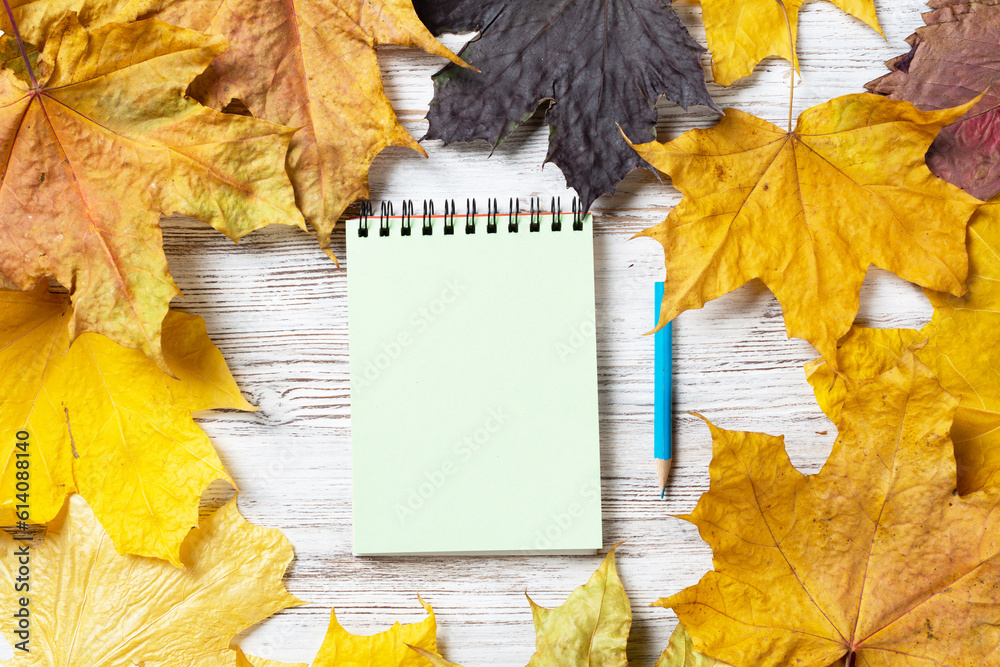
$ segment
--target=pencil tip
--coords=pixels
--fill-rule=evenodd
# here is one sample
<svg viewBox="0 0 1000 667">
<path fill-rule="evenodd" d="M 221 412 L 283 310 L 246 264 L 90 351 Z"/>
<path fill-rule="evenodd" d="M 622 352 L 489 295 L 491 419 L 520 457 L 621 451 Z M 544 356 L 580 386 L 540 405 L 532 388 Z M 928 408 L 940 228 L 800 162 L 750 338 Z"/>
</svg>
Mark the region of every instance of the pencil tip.
<svg viewBox="0 0 1000 667">
<path fill-rule="evenodd" d="M 658 485 L 661 490 L 661 498 L 663 498 L 665 494 L 665 490 L 668 482 L 669 475 L 672 465 L 672 459 L 655 459 L 655 462 L 657 471 Z"/>
</svg>

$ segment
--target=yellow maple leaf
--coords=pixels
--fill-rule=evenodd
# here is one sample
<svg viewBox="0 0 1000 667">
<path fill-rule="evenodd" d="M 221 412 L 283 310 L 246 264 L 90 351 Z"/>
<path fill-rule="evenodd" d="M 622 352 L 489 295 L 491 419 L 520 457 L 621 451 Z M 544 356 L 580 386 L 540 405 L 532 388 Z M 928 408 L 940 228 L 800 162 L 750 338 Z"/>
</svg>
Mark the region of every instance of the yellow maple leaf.
<svg viewBox="0 0 1000 667">
<path fill-rule="evenodd" d="M 702 6 L 702 12 L 709 49 L 712 55 L 712 66 L 715 83 L 727 86 L 752 72 L 756 64 L 770 56 L 778 56 L 798 64 L 789 41 L 789 23 L 793 43 L 797 43 L 797 27 L 798 13 L 805 0 L 784 0 L 781 4 L 776 0 L 698 0 Z M 873 0 L 830 0 L 833 4 L 847 13 L 862 20 L 884 37 L 878 22 Z M 782 4 L 787 12 L 788 24 L 782 8 Z"/>
<path fill-rule="evenodd" d="M 804 111 L 792 133 L 753 116 L 729 108 L 718 125 L 708 130 L 691 130 L 669 143 L 650 142 L 634 148 L 656 168 L 669 174 L 684 197 L 663 223 L 639 233 L 658 240 L 665 249 L 666 277 L 659 326 L 758 277 L 782 304 L 788 335 L 808 339 L 828 361 L 834 359 L 837 340 L 849 330 L 859 306 L 859 291 L 870 263 L 875 264 L 921 286 L 958 295 L 965 291 L 967 256 L 964 243 L 966 223 L 980 202 L 930 173 L 923 156 L 939 130 L 965 112 L 969 105 L 941 111 L 921 112 L 910 104 L 870 94 L 843 96 Z"/>
<path fill-rule="evenodd" d="M 436 621 L 432 607 L 418 598 L 428 615 L 424 620 L 411 624 L 394 623 L 388 630 L 368 636 L 351 634 L 341 626 L 336 617 L 335 610 L 331 610 L 331 618 L 325 639 L 311 667 L 425 667 L 428 662 L 410 647 L 415 647 L 436 653 Z"/>
<path fill-rule="evenodd" d="M 236 667 L 309 667 L 304 663 L 285 663 L 274 660 L 264 659 L 253 656 L 247 656 L 239 647 L 233 648 L 236 653 Z"/>
<path fill-rule="evenodd" d="M 48 526 L 44 540 L 17 541 L 0 531 L 1 580 L 6 588 L 0 600 L 0 609 L 6 619 L 16 618 L 21 608 L 28 608 L 26 631 L 4 622 L 3 631 L 12 645 L 26 638 L 15 633 L 27 631 L 29 653 L 18 652 L 18 666 L 122 667 L 128 665 L 167 666 L 236 667 L 238 655 L 229 647 L 234 635 L 282 609 L 302 603 L 285 590 L 281 579 L 293 556 L 292 546 L 279 531 L 250 525 L 240 516 L 235 499 L 209 516 L 185 541 L 183 559 L 187 568 L 180 570 L 163 561 L 116 553 L 103 529 L 80 496 L 72 496 L 63 512 Z M 26 576 L 31 591 L 15 589 L 17 576 Z M 17 574 L 23 565 L 30 572 L 26 575 Z M 29 604 L 19 604 L 23 596 Z"/>
<path fill-rule="evenodd" d="M 422 656 L 434 667 L 462 667 L 461 665 L 448 661 L 438 654 L 419 647 L 411 646 L 409 647 L 418 653 Z"/>
<path fill-rule="evenodd" d="M 956 470 L 949 431 L 958 400 L 944 391 L 928 367 L 907 352 L 896 367 L 871 380 L 849 381 L 847 395 L 837 423 L 839 435 L 821 472 L 807 477 L 791 466 L 782 437 L 724 430 L 710 424 L 713 440 L 710 487 L 688 517 L 712 548 L 714 568 L 697 584 L 655 604 L 673 608 L 693 638 L 696 651 L 738 666 L 827 665 L 846 657 L 846 664 L 882 666 L 928 664 L 967 666 L 991 664 L 997 660 L 996 628 L 1000 622 L 1000 602 L 994 592 L 1000 584 L 1000 523 L 996 521 L 1000 489 L 961 497 L 954 495 Z"/>
<path fill-rule="evenodd" d="M 151 20 L 86 29 L 72 13 L 53 28 L 41 56 L 37 84 L 21 80 L 9 69 L 0 73 L 0 272 L 22 289 L 30 289 L 41 277 L 50 276 L 71 289 L 73 309 L 69 322 L 71 337 L 87 332 L 101 333 L 123 345 L 141 349 L 166 369 L 160 342 L 161 327 L 170 299 L 179 292 L 167 271 L 158 216 L 176 212 L 202 219 L 234 239 L 270 223 L 303 225 L 284 166 L 284 158 L 293 130 L 257 120 L 215 112 L 185 97 L 185 88 L 225 47 L 225 41 Z"/>
<path fill-rule="evenodd" d="M 629 600 L 615 568 L 615 544 L 587 583 L 574 590 L 563 604 L 553 609 L 542 608 L 527 597 L 531 606 L 536 634 L 536 650 L 526 667 L 566 667 L 598 665 L 602 667 L 627 667 L 626 646 L 632 618 Z M 433 653 L 433 649 L 415 649 L 436 667 L 460 667 Z"/>
<path fill-rule="evenodd" d="M 1000 348 L 995 344 L 996 332 L 1000 327 L 1000 197 L 980 207 L 968 227 L 968 248 L 970 263 L 967 293 L 960 297 L 925 291 L 935 309 L 932 320 L 919 331 L 908 329 L 874 329 L 854 327 L 840 343 L 837 352 L 837 363 L 840 373 L 855 379 L 873 377 L 892 367 L 910 346 L 916 346 L 915 354 L 933 370 L 946 390 L 961 399 L 951 431 L 957 461 L 959 493 L 967 494 L 1000 482 Z M 835 420 L 839 413 L 846 393 L 845 381 L 828 365 L 819 360 L 806 365 L 807 380 L 812 384 L 821 408 Z"/>
<path fill-rule="evenodd" d="M 69 13 L 76 13 L 81 23 L 86 27 L 95 28 L 111 23 L 129 23 L 143 15 L 160 8 L 172 0 L 7 0 L 20 34 L 27 42 L 40 47 L 44 44 L 52 28 Z M 6 12 L 0 12 L 0 30 L 7 34 L 12 33 L 12 27 Z"/>
<path fill-rule="evenodd" d="M 26 508 L 31 522 L 46 523 L 54 518 L 71 492 L 83 493 L 120 552 L 160 557 L 180 565 L 179 545 L 197 521 L 198 501 L 203 489 L 214 479 L 230 479 L 209 440 L 191 418 L 193 411 L 216 408 L 255 409 L 243 399 L 219 350 L 208 340 L 203 319 L 170 310 L 164 322 L 164 352 L 177 377 L 166 376 L 144 353 L 122 347 L 99 334 L 85 334 L 70 345 L 66 322 L 72 310 L 64 296 L 49 294 L 44 283 L 32 292 L 0 291 L 0 383 L 0 525 L 12 525 Z M 30 501 L 25 509 L 18 477 L 24 457 L 30 460 Z M 28 457 L 19 456 L 17 432 L 27 432 Z"/>
<path fill-rule="evenodd" d="M 428 615 L 424 620 L 411 624 L 394 623 L 388 630 L 371 635 L 354 635 L 342 627 L 336 617 L 335 610 L 331 610 L 331 619 L 325 639 L 311 667 L 426 667 L 429 663 L 420 654 L 436 657 L 436 621 L 432 607 L 418 597 L 418 599 Z M 237 667 L 307 667 L 302 663 L 290 664 L 246 655 L 238 648 L 234 648 L 237 654 Z"/>
<path fill-rule="evenodd" d="M 733 667 L 727 663 L 694 651 L 694 643 L 691 637 L 682 624 L 678 623 L 670 639 L 668 646 L 656 661 L 654 667 Z M 826 667 L 843 667 L 843 661 L 837 661 Z"/>
<path fill-rule="evenodd" d="M 330 235 L 338 218 L 352 201 L 368 196 L 367 172 L 374 158 L 387 146 L 405 146 L 427 155 L 398 121 L 383 89 L 375 48 L 382 43 L 416 47 L 463 65 L 462 61 L 434 39 L 417 17 L 410 0 L 178 0 L 156 15 L 167 22 L 225 37 L 232 45 L 193 86 L 192 91 L 203 103 L 222 109 L 234 98 L 241 99 L 256 117 L 301 129 L 294 135 L 287 163 L 300 209 L 318 234 L 320 245 L 329 256 Z"/>
</svg>

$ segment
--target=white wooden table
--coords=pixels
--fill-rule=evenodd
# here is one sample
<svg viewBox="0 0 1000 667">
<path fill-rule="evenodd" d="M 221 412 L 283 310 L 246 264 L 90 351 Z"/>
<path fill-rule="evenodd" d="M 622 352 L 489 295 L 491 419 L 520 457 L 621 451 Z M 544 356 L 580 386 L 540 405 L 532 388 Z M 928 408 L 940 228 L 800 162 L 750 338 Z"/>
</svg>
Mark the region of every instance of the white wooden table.
<svg viewBox="0 0 1000 667">
<path fill-rule="evenodd" d="M 350 402 L 346 288 L 350 256 L 338 271 L 309 236 L 295 229 L 271 229 L 254 233 L 237 246 L 193 219 L 164 220 L 164 240 L 172 272 L 185 295 L 173 305 L 203 317 L 247 398 L 261 408 L 255 414 L 221 410 L 198 416 L 243 493 L 239 506 L 250 521 L 284 530 L 298 554 L 286 580 L 290 591 L 311 604 L 281 613 L 238 639 L 246 652 L 287 661 L 310 662 L 321 644 L 332 606 L 349 631 L 367 634 L 424 617 L 415 597 L 420 594 L 437 610 L 440 646 L 448 659 L 467 665 L 525 665 L 535 646 L 526 590 L 539 605 L 555 606 L 588 578 L 602 556 L 416 557 L 358 558 L 351 554 Z M 711 446 L 707 426 L 685 411 L 697 411 L 726 428 L 785 434 L 792 461 L 807 473 L 819 470 L 837 433 L 816 405 L 801 366 L 816 355 L 804 341 L 787 340 L 779 306 L 764 286 L 754 282 L 698 311 L 686 312 L 675 322 L 675 468 L 665 501 L 658 499 L 652 462 L 653 340 L 642 335 L 651 326 L 652 282 L 663 277 L 662 250 L 652 239 L 628 240 L 634 233 L 661 220 L 680 198 L 676 190 L 640 169 L 595 205 L 598 339 L 605 546 L 624 539 L 617 563 L 635 614 L 628 653 L 633 665 L 648 666 L 665 646 L 676 620 L 670 611 L 647 606 L 657 598 L 695 583 L 711 565 L 711 553 L 692 526 L 670 516 L 689 512 L 707 486 Z M 556 166 L 543 167 L 548 129 L 532 120 L 491 155 L 485 142 L 447 147 L 426 141 L 429 161 L 406 149 L 390 149 L 378 158 L 371 172 L 372 200 L 413 200 L 475 197 L 545 196 L 573 197 Z M 879 13 L 888 41 L 826 2 L 809 3 L 801 13 L 800 52 L 803 81 L 796 87 L 796 113 L 836 96 L 861 91 L 863 83 L 885 72 L 882 62 L 908 49 L 903 40 L 921 23 L 919 0 L 879 1 Z M 379 51 L 387 90 L 405 126 L 417 137 L 423 136 L 433 74 L 443 61 L 416 51 L 393 47 Z M 720 107 L 734 106 L 785 127 L 789 69 L 785 61 L 768 60 L 749 78 L 728 89 L 709 84 Z M 920 326 L 931 310 L 919 289 L 875 269 L 863 289 L 861 321 L 873 326 Z M 699 107 L 687 113 L 663 102 L 659 138 L 672 138 L 688 128 L 712 126 L 716 115 Z M 697 40 L 706 43 L 697 4 L 676 7 Z M 336 254 L 345 257 L 342 227 L 334 236 Z M 217 483 L 206 497 L 223 495 L 226 489 Z M 450 37 L 446 42 L 456 50 L 464 40 Z"/>
</svg>

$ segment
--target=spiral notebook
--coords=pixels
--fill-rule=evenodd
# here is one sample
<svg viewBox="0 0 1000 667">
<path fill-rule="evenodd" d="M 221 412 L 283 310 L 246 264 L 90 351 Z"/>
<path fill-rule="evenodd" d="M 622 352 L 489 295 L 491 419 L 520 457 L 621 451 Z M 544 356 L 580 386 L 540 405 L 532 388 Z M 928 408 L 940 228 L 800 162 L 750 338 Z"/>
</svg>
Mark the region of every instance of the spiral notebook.
<svg viewBox="0 0 1000 667">
<path fill-rule="evenodd" d="M 494 201 L 479 215 L 473 202 L 460 214 L 451 203 L 437 216 L 428 202 L 417 216 L 408 202 L 398 216 L 384 203 L 381 215 L 348 221 L 347 259 L 350 354 L 354 552 L 362 556 L 378 554 L 592 552 L 602 547 L 592 219 L 575 212 L 543 211 L 535 201 L 523 214 L 512 201 L 512 211 L 500 214 Z"/>
</svg>

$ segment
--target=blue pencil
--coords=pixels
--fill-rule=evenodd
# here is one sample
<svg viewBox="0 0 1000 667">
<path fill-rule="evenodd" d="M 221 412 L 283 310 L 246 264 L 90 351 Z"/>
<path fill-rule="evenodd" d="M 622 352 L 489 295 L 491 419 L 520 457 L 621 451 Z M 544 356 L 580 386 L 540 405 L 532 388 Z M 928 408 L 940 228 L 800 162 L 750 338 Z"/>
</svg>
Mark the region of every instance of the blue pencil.
<svg viewBox="0 0 1000 667">
<path fill-rule="evenodd" d="M 655 373 L 654 392 L 654 453 L 659 487 L 663 498 L 672 462 L 672 321 L 654 334 L 655 344 L 654 357 Z M 655 282 L 654 322 L 659 323 L 659 315 L 664 289 L 664 282 Z"/>
</svg>

